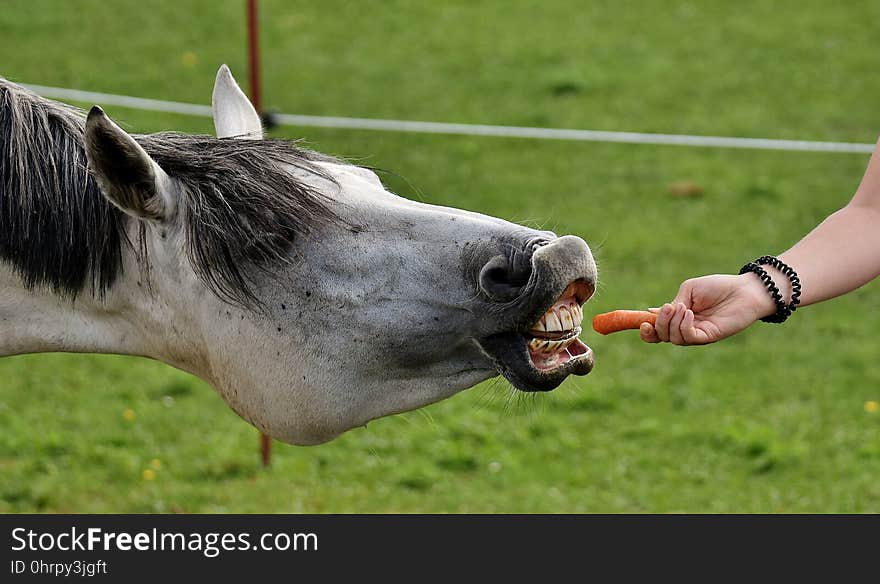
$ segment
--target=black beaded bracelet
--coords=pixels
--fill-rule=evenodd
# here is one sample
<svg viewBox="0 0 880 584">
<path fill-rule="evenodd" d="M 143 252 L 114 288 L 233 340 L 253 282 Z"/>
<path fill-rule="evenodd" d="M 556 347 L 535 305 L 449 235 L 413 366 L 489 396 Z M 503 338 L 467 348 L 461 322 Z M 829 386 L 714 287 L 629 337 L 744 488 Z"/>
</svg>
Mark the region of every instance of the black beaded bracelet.
<svg viewBox="0 0 880 584">
<path fill-rule="evenodd" d="M 739 273 L 744 274 L 750 272 L 755 273 L 766 286 L 777 307 L 776 313 L 760 319 L 765 323 L 783 323 L 799 306 L 802 287 L 798 276 L 795 270 L 774 256 L 766 255 L 744 265 Z M 760 266 L 771 265 L 788 277 L 792 288 L 791 300 L 786 303 L 771 276 Z"/>
</svg>

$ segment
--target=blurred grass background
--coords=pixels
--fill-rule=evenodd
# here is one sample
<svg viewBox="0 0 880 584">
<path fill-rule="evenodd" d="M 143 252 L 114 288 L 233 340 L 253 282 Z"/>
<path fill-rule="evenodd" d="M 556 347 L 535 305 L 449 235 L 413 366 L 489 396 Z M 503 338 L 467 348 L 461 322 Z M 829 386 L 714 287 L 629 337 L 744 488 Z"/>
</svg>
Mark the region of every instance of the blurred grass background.
<svg viewBox="0 0 880 584">
<path fill-rule="evenodd" d="M 382 419 L 319 448 L 276 445 L 272 469 L 258 465 L 257 432 L 234 415 L 205 383 L 161 364 L 138 358 L 82 355 L 40 355 L 0 359 L 0 512 L 875 512 L 880 510 L 880 422 L 880 371 L 877 364 L 878 289 L 872 284 L 844 298 L 804 310 L 783 326 L 760 325 L 713 347 L 644 346 L 633 333 L 604 338 L 584 333 L 597 355 L 596 370 L 546 395 L 519 395 L 502 384 L 480 386 L 424 410 Z M 874 142 L 880 132 L 879 5 L 873 2 L 653 1 L 361 2 L 330 0 L 318 3 L 261 1 L 265 104 L 288 113 L 758 137 Z M 867 161 L 866 155 L 686 148 L 407 134 L 285 127 L 273 134 L 306 139 L 313 148 L 393 171 L 385 184 L 406 197 L 462 207 L 586 238 L 595 248 L 603 284 L 585 313 L 657 304 L 673 297 L 681 280 L 704 273 L 734 271 L 754 256 L 782 251 L 852 195 Z M 225 61 L 246 84 L 244 3 L 238 0 L 177 2 L 6 0 L 0 13 L 0 74 L 14 81 L 208 104 L 216 67 Z M 130 131 L 213 131 L 207 119 L 106 107 Z M 685 180 L 699 196 L 675 196 L 670 186 Z"/>
</svg>

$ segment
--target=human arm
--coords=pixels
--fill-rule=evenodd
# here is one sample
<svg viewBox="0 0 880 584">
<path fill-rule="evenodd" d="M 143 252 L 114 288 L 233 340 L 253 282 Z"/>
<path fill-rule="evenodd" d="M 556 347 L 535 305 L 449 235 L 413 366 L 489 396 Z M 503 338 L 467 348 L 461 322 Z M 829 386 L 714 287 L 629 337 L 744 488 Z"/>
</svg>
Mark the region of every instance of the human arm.
<svg viewBox="0 0 880 584">
<path fill-rule="evenodd" d="M 794 246 L 778 257 L 797 271 L 802 284 L 801 307 L 844 294 L 861 286 L 880 275 L 880 153 L 876 147 L 864 176 L 852 200 L 844 207 L 831 215 Z M 684 281 L 673 301 L 660 308 L 656 325 L 643 324 L 640 330 L 641 338 L 647 342 L 669 341 L 681 345 L 708 344 L 738 333 L 759 319 L 774 313 L 776 306 L 760 279 L 753 273 L 741 275 L 711 275 Z M 764 266 L 787 301 L 791 293 L 788 277 L 770 266 Z"/>
</svg>

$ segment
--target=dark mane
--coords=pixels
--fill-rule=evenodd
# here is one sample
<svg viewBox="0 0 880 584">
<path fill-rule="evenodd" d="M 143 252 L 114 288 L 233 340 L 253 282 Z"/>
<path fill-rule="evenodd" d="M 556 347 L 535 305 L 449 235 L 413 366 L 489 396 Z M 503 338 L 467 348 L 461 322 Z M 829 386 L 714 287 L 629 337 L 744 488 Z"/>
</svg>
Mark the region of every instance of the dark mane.
<svg viewBox="0 0 880 584">
<path fill-rule="evenodd" d="M 127 236 L 130 218 L 108 202 L 88 172 L 83 144 L 84 114 L 78 109 L 42 98 L 0 77 L 0 260 L 10 265 L 30 289 L 45 285 L 57 293 L 73 297 L 83 292 L 103 296 L 122 271 L 123 245 L 135 251 L 139 263 L 148 265 L 144 245 L 133 245 Z M 173 133 L 133 136 L 152 157 L 181 187 L 181 225 L 185 232 L 186 253 L 197 274 L 212 291 L 225 300 L 251 306 L 258 303 L 253 291 L 252 268 L 267 270 L 288 257 L 292 242 L 335 219 L 321 194 L 283 166 L 290 165 L 332 181 L 312 163 L 316 160 L 336 160 L 298 147 L 292 142 L 280 140 L 235 140 Z M 145 227 L 141 223 L 139 232 L 142 239 Z"/>
<path fill-rule="evenodd" d="M 245 305 L 258 304 L 252 288 L 251 267 L 266 269 L 286 261 L 293 241 L 336 219 L 322 194 L 283 165 L 289 165 L 333 183 L 333 179 L 312 163 L 319 160 L 332 161 L 336 160 L 298 147 L 290 141 L 266 139 L 262 140 L 217 139 L 212 137 L 174 133 L 161 133 L 134 137 L 165 172 L 180 184 L 182 200 L 180 205 L 188 257 L 197 274 L 211 290 L 224 299 Z"/>
<path fill-rule="evenodd" d="M 87 173 L 85 156 L 82 145 L 84 120 L 73 108 L 41 99 L 20 87 L 0 79 L 0 259 L 10 264 L 21 277 L 28 288 L 45 285 L 60 293 L 75 295 L 87 286 L 102 292 L 110 287 L 121 269 L 121 247 L 125 232 L 123 215 L 109 205 Z"/>
</svg>

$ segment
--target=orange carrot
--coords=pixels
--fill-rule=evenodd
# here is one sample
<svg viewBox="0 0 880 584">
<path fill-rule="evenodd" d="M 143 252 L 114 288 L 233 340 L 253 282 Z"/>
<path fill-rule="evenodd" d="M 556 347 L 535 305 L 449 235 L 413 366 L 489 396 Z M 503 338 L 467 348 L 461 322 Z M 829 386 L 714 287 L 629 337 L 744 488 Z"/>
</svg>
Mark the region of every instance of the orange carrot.
<svg viewBox="0 0 880 584">
<path fill-rule="evenodd" d="M 639 329 L 642 323 L 647 322 L 653 325 L 656 321 L 656 314 L 647 311 L 627 310 L 617 310 L 595 316 L 592 323 L 595 331 L 601 334 L 606 335 L 615 332 L 632 329 Z"/>
</svg>

